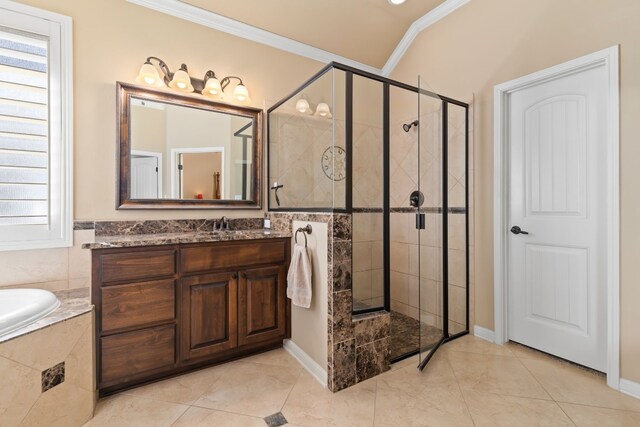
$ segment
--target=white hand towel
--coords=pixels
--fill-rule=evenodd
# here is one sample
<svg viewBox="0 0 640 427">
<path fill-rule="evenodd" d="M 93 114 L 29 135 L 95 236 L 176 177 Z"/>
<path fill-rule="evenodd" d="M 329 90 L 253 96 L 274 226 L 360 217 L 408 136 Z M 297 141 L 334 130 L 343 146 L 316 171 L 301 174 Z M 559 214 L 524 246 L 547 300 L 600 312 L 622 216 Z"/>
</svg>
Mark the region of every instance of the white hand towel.
<svg viewBox="0 0 640 427">
<path fill-rule="evenodd" d="M 306 308 L 310 307 L 312 295 L 312 269 L 310 260 L 305 246 L 301 244 L 296 244 L 293 250 L 291 262 L 287 277 L 287 297 L 291 299 L 294 305 Z"/>
</svg>

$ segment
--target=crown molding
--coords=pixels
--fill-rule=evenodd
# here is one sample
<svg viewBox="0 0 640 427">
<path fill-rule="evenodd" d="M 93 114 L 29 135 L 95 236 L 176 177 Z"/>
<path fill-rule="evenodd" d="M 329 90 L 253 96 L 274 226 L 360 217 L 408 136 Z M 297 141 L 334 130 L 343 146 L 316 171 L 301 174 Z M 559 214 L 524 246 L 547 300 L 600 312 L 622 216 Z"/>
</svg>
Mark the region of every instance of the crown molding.
<svg viewBox="0 0 640 427">
<path fill-rule="evenodd" d="M 128 2 L 214 29 L 242 38 L 324 63 L 338 62 L 369 72 L 380 75 L 381 69 L 338 55 L 320 49 L 226 17 L 176 0 L 127 0 Z"/>
<path fill-rule="evenodd" d="M 440 5 L 417 20 L 413 22 L 387 61 L 382 69 L 353 60 L 265 30 L 220 15 L 177 0 L 127 0 L 128 2 L 220 31 L 261 44 L 324 63 L 339 62 L 378 75 L 389 76 L 400 61 L 419 33 L 472 0 L 446 0 Z"/>
<path fill-rule="evenodd" d="M 409 28 L 390 56 L 386 63 L 382 69 L 382 75 L 388 77 L 400 61 L 419 33 L 442 19 L 456 10 L 470 2 L 472 0 L 447 0 L 414 22 Z"/>
</svg>

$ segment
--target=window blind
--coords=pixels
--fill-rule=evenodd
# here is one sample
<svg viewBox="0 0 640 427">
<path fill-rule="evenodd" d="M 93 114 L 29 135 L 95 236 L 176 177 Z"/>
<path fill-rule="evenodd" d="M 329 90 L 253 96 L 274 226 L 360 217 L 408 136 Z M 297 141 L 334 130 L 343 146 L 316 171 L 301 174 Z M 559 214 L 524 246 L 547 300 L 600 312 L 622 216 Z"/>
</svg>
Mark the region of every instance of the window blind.
<svg viewBox="0 0 640 427">
<path fill-rule="evenodd" d="M 50 220 L 49 179 L 49 140 L 48 41 L 47 37 L 0 26 L 0 234 L 3 226 L 28 225 L 48 225 Z"/>
</svg>

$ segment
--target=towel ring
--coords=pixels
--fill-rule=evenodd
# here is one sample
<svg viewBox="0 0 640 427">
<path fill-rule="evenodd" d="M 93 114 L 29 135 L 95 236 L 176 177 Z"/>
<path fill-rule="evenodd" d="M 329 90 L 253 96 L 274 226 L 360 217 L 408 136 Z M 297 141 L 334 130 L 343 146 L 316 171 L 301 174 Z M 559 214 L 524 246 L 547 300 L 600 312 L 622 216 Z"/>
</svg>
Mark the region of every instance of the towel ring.
<svg viewBox="0 0 640 427">
<path fill-rule="evenodd" d="M 307 238 L 307 234 L 311 234 L 312 232 L 312 228 L 310 224 L 307 224 L 307 226 L 298 228 L 295 233 L 294 238 L 296 244 L 298 243 L 297 236 L 299 232 L 302 232 L 305 240 L 305 249 L 307 246 L 308 242 Z"/>
</svg>

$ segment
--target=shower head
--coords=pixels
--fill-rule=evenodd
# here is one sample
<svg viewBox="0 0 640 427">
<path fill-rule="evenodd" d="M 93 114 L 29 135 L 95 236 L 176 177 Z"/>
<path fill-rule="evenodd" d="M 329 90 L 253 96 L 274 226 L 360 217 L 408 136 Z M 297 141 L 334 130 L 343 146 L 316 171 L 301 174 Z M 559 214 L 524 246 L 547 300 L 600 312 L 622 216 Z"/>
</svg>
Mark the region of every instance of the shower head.
<svg viewBox="0 0 640 427">
<path fill-rule="evenodd" d="M 403 124 L 403 130 L 406 132 L 410 132 L 408 131 L 412 128 L 410 127 L 416 126 L 416 128 L 419 124 L 419 122 L 420 121 L 416 120 L 412 122 L 407 124 Z"/>
</svg>

